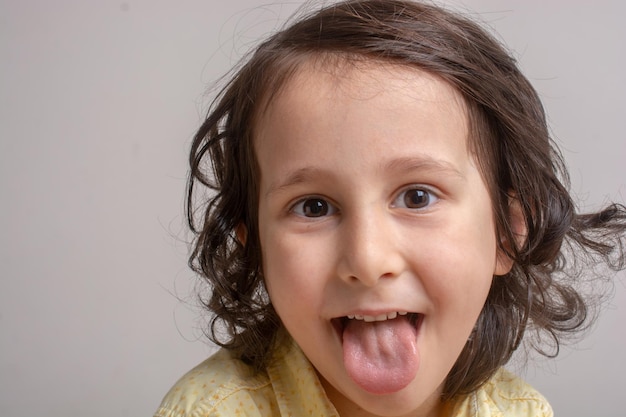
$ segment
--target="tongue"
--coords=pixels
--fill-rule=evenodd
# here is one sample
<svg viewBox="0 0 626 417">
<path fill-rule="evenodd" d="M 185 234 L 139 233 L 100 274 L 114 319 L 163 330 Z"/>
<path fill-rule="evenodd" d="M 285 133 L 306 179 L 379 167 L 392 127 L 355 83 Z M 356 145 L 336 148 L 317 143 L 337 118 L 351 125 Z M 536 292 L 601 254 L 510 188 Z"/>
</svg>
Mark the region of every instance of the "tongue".
<svg viewBox="0 0 626 417">
<path fill-rule="evenodd" d="M 416 327 L 410 323 L 406 316 L 401 316 L 395 319 L 378 322 L 365 322 L 361 320 L 348 320 L 343 333 L 343 342 L 344 362 L 348 375 L 360 386 L 365 390 L 374 394 L 386 394 L 396 392 L 408 385 L 414 378 L 419 367 L 419 353 L 416 346 Z"/>
</svg>

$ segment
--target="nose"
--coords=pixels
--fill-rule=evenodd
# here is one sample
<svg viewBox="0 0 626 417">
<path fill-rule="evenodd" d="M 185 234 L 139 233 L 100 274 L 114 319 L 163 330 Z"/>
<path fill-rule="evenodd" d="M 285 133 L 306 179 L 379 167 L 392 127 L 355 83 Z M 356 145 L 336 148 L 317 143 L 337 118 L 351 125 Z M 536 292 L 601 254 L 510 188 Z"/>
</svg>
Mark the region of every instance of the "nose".
<svg viewBox="0 0 626 417">
<path fill-rule="evenodd" d="M 359 283 L 366 286 L 374 286 L 384 279 L 396 277 L 401 273 L 405 265 L 400 243 L 399 231 L 390 214 L 382 210 L 365 210 L 353 215 L 344 217 L 342 224 L 337 272 L 340 278 L 349 283 Z"/>
</svg>

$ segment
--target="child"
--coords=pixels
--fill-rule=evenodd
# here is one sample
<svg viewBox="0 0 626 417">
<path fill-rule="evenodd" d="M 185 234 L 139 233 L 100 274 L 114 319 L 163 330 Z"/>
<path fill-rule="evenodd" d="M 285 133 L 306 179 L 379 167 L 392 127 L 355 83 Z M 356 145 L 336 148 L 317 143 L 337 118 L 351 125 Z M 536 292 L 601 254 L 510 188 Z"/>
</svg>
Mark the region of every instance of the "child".
<svg viewBox="0 0 626 417">
<path fill-rule="evenodd" d="M 567 177 L 560 156 L 549 138 L 544 113 L 537 94 L 502 47 L 474 23 L 434 6 L 401 0 L 348 0 L 312 13 L 262 43 L 221 93 L 192 143 L 187 218 L 197 237 L 189 264 L 210 283 L 211 339 L 224 348 L 181 379 L 164 399 L 155 416 L 373 416 L 549 416 L 553 413 L 542 395 L 503 368 L 528 331 L 544 333 L 558 346 L 560 338 L 588 326 L 588 303 L 575 287 L 581 276 L 566 260 L 576 255 L 576 266 L 604 263 L 617 270 L 624 267 L 623 241 L 626 228 L 626 209 L 615 204 L 595 214 L 577 215 L 566 187 Z M 202 186 L 211 192 L 199 195 Z"/>
</svg>

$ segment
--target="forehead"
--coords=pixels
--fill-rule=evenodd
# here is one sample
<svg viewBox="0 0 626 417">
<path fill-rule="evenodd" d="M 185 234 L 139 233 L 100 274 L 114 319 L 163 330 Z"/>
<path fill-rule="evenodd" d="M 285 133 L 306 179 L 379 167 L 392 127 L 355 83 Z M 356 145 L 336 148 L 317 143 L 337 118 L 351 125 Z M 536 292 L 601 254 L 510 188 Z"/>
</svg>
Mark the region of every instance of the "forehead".
<svg viewBox="0 0 626 417">
<path fill-rule="evenodd" d="M 389 113 L 389 129 L 402 122 L 401 117 L 407 118 L 402 108 L 407 102 L 418 101 L 425 103 L 432 113 L 445 112 L 462 116 L 455 118 L 454 122 L 463 124 L 462 129 L 468 132 L 468 113 L 465 100 L 458 90 L 440 77 L 417 68 L 388 62 L 362 58 L 350 58 L 340 54 L 320 54 L 297 60 L 291 67 L 287 65 L 283 66 L 284 73 L 279 84 L 274 84 L 272 91 L 267 91 L 260 100 L 254 120 L 253 137 L 255 147 L 259 146 L 259 140 L 266 135 L 269 126 L 276 127 L 276 121 L 280 125 L 286 125 L 297 119 L 301 120 L 311 110 L 311 106 L 321 101 L 336 103 L 340 101 L 360 101 L 365 103 L 382 95 L 390 98 L 381 110 Z"/>
<path fill-rule="evenodd" d="M 272 85 L 274 91 L 266 91 L 261 109 L 267 110 L 282 96 L 304 89 L 317 89 L 322 85 L 327 88 L 325 92 L 335 92 L 352 96 L 358 98 L 366 99 L 382 92 L 402 93 L 417 99 L 423 99 L 428 96 L 436 100 L 450 99 L 449 103 L 461 107 L 465 113 L 465 101 L 456 88 L 439 76 L 413 66 L 397 64 L 392 62 L 361 57 L 353 57 L 339 53 L 320 53 L 294 59 L 277 68 L 277 72 L 284 72 L 284 76 L 275 78 L 281 81 Z"/>
<path fill-rule="evenodd" d="M 259 164 L 262 188 L 274 188 L 273 182 L 281 182 L 283 177 L 299 178 L 302 173 L 325 172 L 339 175 L 348 174 L 349 169 L 367 168 L 368 173 L 384 173 L 387 167 L 411 166 L 446 167 L 462 176 L 476 169 L 467 147 L 468 125 L 464 102 L 457 90 L 439 78 L 426 72 L 395 65 L 384 65 L 360 62 L 329 68 L 317 64 L 299 68 L 268 105 L 255 126 L 254 150 Z"/>
</svg>

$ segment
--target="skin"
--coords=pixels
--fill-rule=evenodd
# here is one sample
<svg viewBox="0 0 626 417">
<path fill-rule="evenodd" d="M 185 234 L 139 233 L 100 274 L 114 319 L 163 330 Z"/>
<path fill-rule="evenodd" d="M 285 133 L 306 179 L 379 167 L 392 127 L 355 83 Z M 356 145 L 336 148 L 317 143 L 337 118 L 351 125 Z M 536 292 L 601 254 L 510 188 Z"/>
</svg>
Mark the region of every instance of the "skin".
<svg viewBox="0 0 626 417">
<path fill-rule="evenodd" d="M 468 126 L 463 100 L 455 89 L 436 77 L 422 71 L 378 63 L 337 64 L 331 71 L 313 62 L 302 66 L 257 119 L 255 149 L 260 169 L 259 228 L 264 274 L 270 298 L 284 325 L 314 366 L 329 397 L 342 416 L 436 416 L 443 410 L 439 399 L 443 382 L 463 348 L 486 299 L 493 276 L 507 273 L 511 265 L 498 253 L 491 201 L 485 184 L 467 146 Z M 345 370 L 341 335 L 333 319 L 356 314 L 377 315 L 395 311 L 415 312 L 424 316 L 416 337 L 420 363 L 416 376 L 403 389 L 376 396 L 355 383 Z"/>
</svg>

